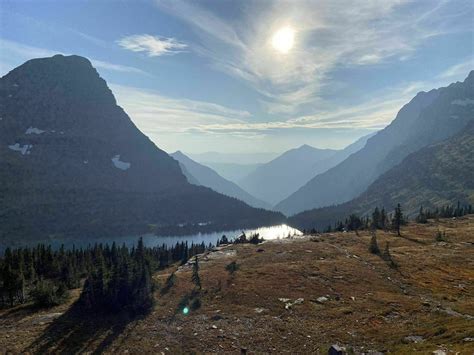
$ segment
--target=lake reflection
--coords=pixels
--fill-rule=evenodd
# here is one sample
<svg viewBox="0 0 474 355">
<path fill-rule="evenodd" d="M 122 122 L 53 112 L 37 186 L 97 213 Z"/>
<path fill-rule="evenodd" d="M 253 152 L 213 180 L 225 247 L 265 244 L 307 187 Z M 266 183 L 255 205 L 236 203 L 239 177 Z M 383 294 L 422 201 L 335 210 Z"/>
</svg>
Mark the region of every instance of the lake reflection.
<svg viewBox="0 0 474 355">
<path fill-rule="evenodd" d="M 207 245 L 210 243 L 214 244 L 224 235 L 226 235 L 228 239 L 232 240 L 241 235 L 243 230 L 247 236 L 255 233 L 259 233 L 260 237 L 266 240 L 279 239 L 285 238 L 289 236 L 303 235 L 300 231 L 287 225 L 283 224 L 269 227 L 262 227 L 255 229 L 249 229 L 219 232 L 205 233 L 201 233 L 184 236 L 156 236 L 148 235 L 143 237 L 145 245 L 150 247 L 163 245 L 164 244 L 170 246 L 174 245 L 179 242 L 185 242 L 199 244 L 203 242 Z M 131 243 L 136 243 L 137 238 L 135 237 Z"/>
</svg>

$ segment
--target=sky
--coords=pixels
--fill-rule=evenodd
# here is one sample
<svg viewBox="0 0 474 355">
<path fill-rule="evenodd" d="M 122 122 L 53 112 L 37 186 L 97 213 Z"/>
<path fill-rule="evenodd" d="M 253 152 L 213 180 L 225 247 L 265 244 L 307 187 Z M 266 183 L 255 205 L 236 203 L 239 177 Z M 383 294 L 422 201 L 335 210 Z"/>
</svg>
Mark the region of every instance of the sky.
<svg viewBox="0 0 474 355">
<path fill-rule="evenodd" d="M 136 125 L 161 148 L 168 152 L 179 150 L 191 153 L 213 151 L 229 153 L 280 152 L 306 144 L 321 148 L 342 148 L 362 136 L 383 128 L 394 119 L 398 110 L 417 93 L 463 80 L 474 67 L 474 2 L 470 0 L 347 0 L 290 1 L 184 0 L 86 1 L 78 0 L 48 1 L 0 0 L 0 76 L 29 59 L 57 54 L 75 54 L 87 57 L 109 85 L 117 99 Z M 291 39 L 284 36 L 290 31 Z"/>
</svg>

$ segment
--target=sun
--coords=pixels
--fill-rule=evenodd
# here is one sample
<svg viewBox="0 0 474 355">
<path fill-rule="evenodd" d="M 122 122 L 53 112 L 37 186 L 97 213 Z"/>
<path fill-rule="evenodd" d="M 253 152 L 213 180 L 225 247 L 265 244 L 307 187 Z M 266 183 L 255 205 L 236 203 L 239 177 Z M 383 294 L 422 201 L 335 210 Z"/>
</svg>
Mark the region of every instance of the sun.
<svg viewBox="0 0 474 355">
<path fill-rule="evenodd" d="M 280 52 L 284 54 L 288 53 L 290 51 L 294 44 L 295 30 L 288 26 L 287 26 L 278 30 L 273 36 L 271 42 L 273 48 Z"/>
</svg>

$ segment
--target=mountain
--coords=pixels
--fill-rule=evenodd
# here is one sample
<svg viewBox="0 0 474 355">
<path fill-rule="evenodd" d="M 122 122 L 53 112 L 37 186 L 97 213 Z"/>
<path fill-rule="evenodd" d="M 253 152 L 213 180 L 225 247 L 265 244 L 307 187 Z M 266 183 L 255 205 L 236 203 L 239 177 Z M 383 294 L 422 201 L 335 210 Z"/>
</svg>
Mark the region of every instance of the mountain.
<svg viewBox="0 0 474 355">
<path fill-rule="evenodd" d="M 401 109 L 393 122 L 368 140 L 364 148 L 353 154 L 336 166 L 315 177 L 293 194 L 278 204 L 275 209 L 290 215 L 306 210 L 343 203 L 356 197 L 360 194 L 383 173 L 399 163 L 408 155 L 426 146 L 443 140 L 462 130 L 468 123 L 474 119 L 474 71 L 469 74 L 464 82 L 457 82 L 446 87 L 426 92 L 420 92 L 407 104 Z"/>
<path fill-rule="evenodd" d="M 234 183 L 225 179 L 208 167 L 198 163 L 191 159 L 181 152 L 178 151 L 169 155 L 179 162 L 182 168 L 184 174 L 187 178 L 189 182 L 195 185 L 201 185 L 212 189 L 215 191 L 228 196 L 237 198 L 251 206 L 259 208 L 267 208 L 271 206 L 255 198 Z"/>
<path fill-rule="evenodd" d="M 239 182 L 240 186 L 253 195 L 273 205 L 292 194 L 312 178 L 316 175 L 330 168 L 338 163 L 354 152 L 362 148 L 368 137 L 364 137 L 342 150 L 322 149 L 315 148 L 308 145 L 303 145 L 298 148 L 287 151 L 273 160 L 260 166 Z"/>
<path fill-rule="evenodd" d="M 275 158 L 279 153 L 266 152 L 262 153 L 233 153 L 211 152 L 206 152 L 204 153 L 186 153 L 190 158 L 198 162 L 203 164 L 214 163 L 223 163 L 246 164 L 254 164 L 265 163 Z"/>
<path fill-rule="evenodd" d="M 280 201 L 296 190 L 312 177 L 311 171 L 316 163 L 324 160 L 335 154 L 336 150 L 314 148 L 308 145 L 302 145 L 301 147 L 287 151 L 281 155 L 267 163 L 260 166 L 239 182 L 240 186 L 250 193 L 272 205 Z"/>
<path fill-rule="evenodd" d="M 224 178 L 238 184 L 241 180 L 254 171 L 260 166 L 262 165 L 262 163 L 248 164 L 229 163 L 209 162 L 201 163 L 211 168 Z"/>
<path fill-rule="evenodd" d="M 280 214 L 252 208 L 240 201 L 217 193 L 207 188 L 188 183 L 177 162 L 139 131 L 125 112 L 117 104 L 112 92 L 87 59 L 77 56 L 57 55 L 51 58 L 33 59 L 23 64 L 0 79 L 0 239 L 81 236 L 85 237 L 129 235 L 148 231 L 151 225 L 158 233 L 180 233 L 197 226 L 210 230 L 230 229 L 253 225 L 280 223 L 285 218 Z"/>
<path fill-rule="evenodd" d="M 436 208 L 459 202 L 463 205 L 474 204 L 474 181 L 473 177 L 474 165 L 474 120 L 464 130 L 447 140 L 429 146 L 409 155 L 399 164 L 380 176 L 365 192 L 355 199 L 340 205 L 315 209 L 298 214 L 290 218 L 290 223 L 296 227 L 309 229 L 314 227 L 320 229 L 333 224 L 339 220 L 343 220 L 352 213 L 360 215 L 368 215 L 377 207 L 383 207 L 392 212 L 397 203 L 401 204 L 405 214 L 409 216 L 416 215 L 421 206 L 432 210 Z"/>
</svg>

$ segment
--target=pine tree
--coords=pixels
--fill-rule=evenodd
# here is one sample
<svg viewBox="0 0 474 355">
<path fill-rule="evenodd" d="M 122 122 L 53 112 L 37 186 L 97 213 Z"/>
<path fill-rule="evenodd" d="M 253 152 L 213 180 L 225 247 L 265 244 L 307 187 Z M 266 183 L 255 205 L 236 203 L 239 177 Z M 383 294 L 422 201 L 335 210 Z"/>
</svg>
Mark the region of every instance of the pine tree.
<svg viewBox="0 0 474 355">
<path fill-rule="evenodd" d="M 398 267 L 397 263 L 394 261 L 391 255 L 389 247 L 389 242 L 387 242 L 385 248 L 383 256 L 383 259 L 388 262 L 390 267 L 394 268 Z"/>
<path fill-rule="evenodd" d="M 384 230 L 385 230 L 386 226 L 387 216 L 386 212 L 384 208 L 382 208 L 380 215 L 380 228 Z"/>
<path fill-rule="evenodd" d="M 370 242 L 369 251 L 374 254 L 378 255 L 380 254 L 380 250 L 378 245 L 376 235 L 376 231 L 374 227 L 371 232 L 371 238 Z"/>
<path fill-rule="evenodd" d="M 398 204 L 395 210 L 395 212 L 393 220 L 394 228 L 396 229 L 398 237 L 399 236 L 401 236 L 400 229 L 401 225 L 403 222 L 403 214 L 400 203 Z"/>
<path fill-rule="evenodd" d="M 356 215 L 355 214 L 351 214 L 349 217 L 349 219 L 346 224 L 349 230 L 352 230 L 357 232 L 360 228 L 362 226 L 362 222 L 360 218 Z"/>
<path fill-rule="evenodd" d="M 373 228 L 378 229 L 380 228 L 380 212 L 377 206 L 374 210 L 374 212 L 372 214 L 372 222 Z"/>
<path fill-rule="evenodd" d="M 196 255 L 195 260 L 195 261 L 193 265 L 192 276 L 192 281 L 199 290 L 201 290 L 201 280 L 199 274 L 199 265 L 198 258 Z"/>
<path fill-rule="evenodd" d="M 416 222 L 419 223 L 423 224 L 427 223 L 427 217 L 423 209 L 423 206 L 421 206 L 419 212 L 418 216 L 416 218 Z"/>
</svg>

